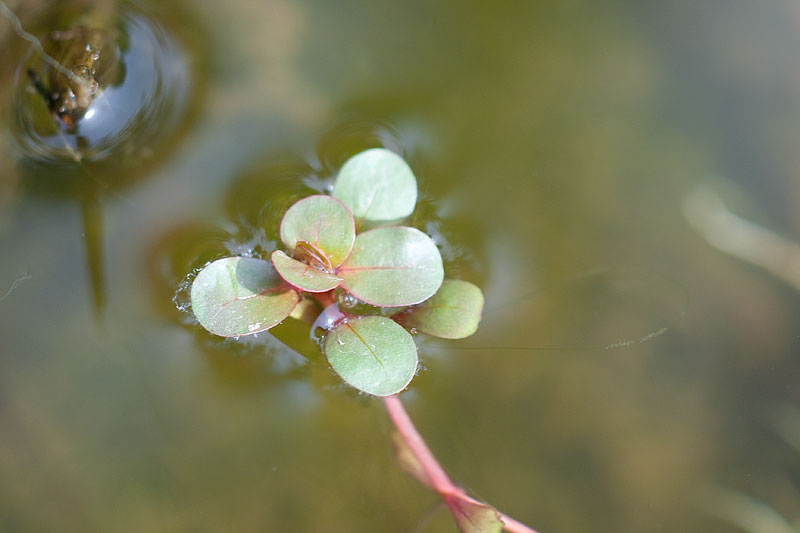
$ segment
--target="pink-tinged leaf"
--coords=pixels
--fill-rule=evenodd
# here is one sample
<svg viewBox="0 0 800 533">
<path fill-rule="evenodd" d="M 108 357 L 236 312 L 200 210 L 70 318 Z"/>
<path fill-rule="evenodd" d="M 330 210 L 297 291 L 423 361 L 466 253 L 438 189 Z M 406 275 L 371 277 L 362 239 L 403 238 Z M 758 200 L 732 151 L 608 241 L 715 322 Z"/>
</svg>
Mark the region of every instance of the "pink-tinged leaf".
<svg viewBox="0 0 800 533">
<path fill-rule="evenodd" d="M 329 257 L 321 250 L 311 243 L 304 241 L 298 241 L 293 252 L 294 258 L 311 266 L 324 271 L 329 272 L 333 271 L 333 267 Z"/>
<path fill-rule="evenodd" d="M 287 282 L 300 290 L 315 293 L 326 292 L 335 288 L 342 282 L 342 279 L 335 275 L 314 268 L 305 263 L 301 262 L 289 257 L 282 250 L 277 250 L 272 253 L 271 259 L 278 274 Z"/>
<path fill-rule="evenodd" d="M 476 331 L 481 318 L 484 300 L 481 290 L 473 284 L 462 280 L 444 280 L 441 286 L 434 296 L 420 304 L 393 318 L 406 327 L 434 336 L 451 339 L 459 339 L 468 337 Z"/>
<path fill-rule="evenodd" d="M 286 318 L 293 310 L 299 299 L 298 293 L 287 285 L 277 273 L 270 262 L 258 259 L 237 257 L 227 257 L 215 261 L 205 266 L 194 280 L 191 289 L 191 303 L 193 312 L 199 323 L 208 331 L 218 336 L 231 337 L 252 334 L 264 331 L 274 326 Z"/>
<path fill-rule="evenodd" d="M 382 148 L 373 148 L 362 152 L 350 158 L 342 167 L 337 177 L 332 195 L 341 200 L 349 207 L 356 218 L 374 222 L 388 221 L 406 217 L 413 212 L 417 198 L 417 188 L 415 176 L 403 158 L 392 151 Z"/>
<path fill-rule="evenodd" d="M 280 230 L 281 239 L 289 251 L 294 251 L 299 242 L 309 243 L 314 248 L 323 252 L 329 260 L 332 267 L 337 267 L 348 257 L 355 238 L 355 225 L 352 213 L 342 202 L 330 196 L 320 195 L 315 195 L 303 199 L 297 202 L 288 209 L 282 220 Z"/>
<path fill-rule="evenodd" d="M 499 514 L 496 510 L 481 502 L 476 501 L 461 493 L 444 495 L 445 501 L 449 507 L 452 513 L 460 532 L 465 533 L 498 533 L 503 530 L 504 524 Z"/>
<path fill-rule="evenodd" d="M 338 375 L 350 385 L 363 392 L 377 396 L 388 396 L 403 391 L 416 373 L 418 359 L 416 346 L 412 337 L 406 330 L 389 318 L 378 316 L 366 316 L 347 320 L 338 324 L 327 334 L 324 344 L 324 352 L 329 362 Z"/>
<path fill-rule="evenodd" d="M 357 236 L 351 254 L 336 272 L 343 279 L 342 287 L 364 302 L 381 307 L 407 306 L 419 303 L 431 297 L 442 284 L 444 273 L 441 256 L 434 242 L 424 233 L 414 228 L 406 227 L 384 227 L 362 233 Z"/>
</svg>

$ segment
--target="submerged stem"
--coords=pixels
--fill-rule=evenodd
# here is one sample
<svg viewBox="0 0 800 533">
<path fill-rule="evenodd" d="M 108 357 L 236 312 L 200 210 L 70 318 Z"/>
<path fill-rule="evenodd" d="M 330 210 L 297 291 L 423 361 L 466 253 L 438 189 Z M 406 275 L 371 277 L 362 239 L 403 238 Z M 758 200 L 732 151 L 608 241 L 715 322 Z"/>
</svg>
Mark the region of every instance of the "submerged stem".
<svg viewBox="0 0 800 533">
<path fill-rule="evenodd" d="M 477 504 L 487 505 L 470 497 L 452 482 L 436 459 L 419 433 L 404 408 L 397 395 L 383 398 L 384 404 L 390 417 L 400 436 L 418 461 L 432 489 L 436 490 L 447 502 L 452 496 Z M 503 530 L 513 533 L 537 533 L 536 531 L 504 514 L 494 509 L 503 524 Z"/>
</svg>

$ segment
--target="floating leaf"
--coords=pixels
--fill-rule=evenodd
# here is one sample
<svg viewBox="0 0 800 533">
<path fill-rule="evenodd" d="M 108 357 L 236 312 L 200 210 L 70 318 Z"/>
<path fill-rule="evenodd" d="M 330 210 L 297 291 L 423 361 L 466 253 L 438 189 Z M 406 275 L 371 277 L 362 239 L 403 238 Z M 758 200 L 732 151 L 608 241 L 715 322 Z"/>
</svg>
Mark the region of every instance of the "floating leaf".
<svg viewBox="0 0 800 533">
<path fill-rule="evenodd" d="M 191 288 L 191 305 L 196 318 L 205 329 L 214 334 L 226 337 L 246 335 L 260 332 L 275 326 L 289 315 L 299 300 L 298 292 L 288 287 L 277 273 L 270 262 L 258 259 L 237 257 L 227 257 L 215 261 L 206 266 L 196 277 Z"/>
<path fill-rule="evenodd" d="M 340 201 L 330 196 L 320 195 L 315 195 L 303 199 L 297 202 L 288 209 L 282 220 L 280 230 L 281 239 L 289 250 L 293 251 L 299 243 L 308 243 L 314 248 L 323 252 L 330 261 L 332 268 L 340 265 L 346 258 L 350 252 L 355 238 L 355 226 L 353 216 L 348 208 Z"/>
<path fill-rule="evenodd" d="M 463 533 L 498 533 L 502 531 L 504 525 L 497 511 L 485 504 L 474 500 L 464 495 L 458 494 L 446 495 L 445 498 L 446 502 L 450 508 L 458 527 L 459 531 Z"/>
<path fill-rule="evenodd" d="M 484 300 L 481 290 L 473 284 L 464 280 L 444 280 L 440 288 L 433 297 L 401 314 L 397 317 L 400 323 L 409 328 L 413 328 L 424 333 L 442 338 L 457 339 L 468 337 L 476 331 L 480 321 Z"/>
<path fill-rule="evenodd" d="M 378 396 L 388 396 L 402 391 L 409 383 L 415 374 L 417 366 L 417 349 L 413 339 L 407 331 L 389 318 L 376 316 L 367 316 L 348 320 L 337 325 L 327 334 L 324 345 L 325 355 L 333 368 L 345 382 L 366 393 Z"/>
<path fill-rule="evenodd" d="M 311 292 L 326 292 L 335 288 L 342 282 L 342 279 L 335 275 L 314 268 L 305 263 L 301 262 L 289 257 L 282 250 L 277 250 L 272 253 L 271 258 L 276 271 L 288 283 L 304 291 Z"/>
<path fill-rule="evenodd" d="M 444 274 L 441 256 L 434 242 L 424 233 L 414 228 L 406 227 L 384 227 L 362 233 L 357 236 L 351 254 L 336 272 L 343 279 L 342 286 L 364 302 L 381 307 L 403 306 L 417 304 L 431 297 L 439 288 L 442 283 Z"/>
<path fill-rule="evenodd" d="M 416 178 L 407 163 L 398 155 L 384 148 L 374 148 L 362 152 L 352 157 L 342 166 L 336 180 L 333 192 L 333 196 L 341 200 L 348 206 L 356 218 L 371 221 L 386 221 L 406 217 L 412 213 L 417 199 L 417 191 Z"/>
</svg>

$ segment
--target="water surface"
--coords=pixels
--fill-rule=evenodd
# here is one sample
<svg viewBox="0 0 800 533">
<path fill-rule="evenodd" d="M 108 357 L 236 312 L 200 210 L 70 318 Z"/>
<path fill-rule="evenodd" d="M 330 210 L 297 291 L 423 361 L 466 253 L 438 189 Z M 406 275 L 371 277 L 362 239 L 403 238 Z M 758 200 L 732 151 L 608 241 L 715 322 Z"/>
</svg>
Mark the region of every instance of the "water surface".
<svg viewBox="0 0 800 533">
<path fill-rule="evenodd" d="M 276 334 L 241 343 L 212 339 L 174 306 L 173 297 L 190 270 L 224 253 L 259 253 L 274 245 L 276 224 L 292 199 L 322 188 L 345 158 L 365 147 L 382 145 L 403 153 L 417 174 L 422 199 L 413 221 L 442 242 L 448 275 L 478 282 L 488 302 L 479 334 L 462 342 L 418 338 L 424 368 L 402 400 L 453 479 L 510 515 L 542 531 L 735 531 L 754 520 L 799 520 L 800 298 L 797 288 L 759 263 L 722 251 L 702 223 L 712 204 L 695 203 L 701 217 L 687 217 L 687 202 L 702 186 L 734 213 L 792 242 L 800 242 L 798 155 L 800 83 L 794 59 L 800 51 L 800 10 L 792 3 L 707 2 L 703 4 L 640 2 L 340 2 L 267 0 L 162 5 L 156 11 L 186 44 L 199 98 L 185 129 L 154 150 L 156 158 L 121 175 L 110 170 L 66 188 L 56 175 L 30 171 L 4 136 L 0 190 L 0 530 L 7 531 L 413 531 L 437 501 L 392 462 L 388 422 L 379 403 L 346 390 L 318 356 L 307 358 L 307 332 L 286 323 Z M 2 86 L 4 129 L 13 129 L 12 87 Z M 445 511 L 436 514 L 423 531 L 453 531 Z M 47 6 L 19 7 L 23 22 L 33 24 Z M 2 21 L 0 37 L 24 50 Z M 3 73 L 16 69 L 18 57 L 3 56 Z M 86 217 L 87 194 L 96 210 Z"/>
</svg>

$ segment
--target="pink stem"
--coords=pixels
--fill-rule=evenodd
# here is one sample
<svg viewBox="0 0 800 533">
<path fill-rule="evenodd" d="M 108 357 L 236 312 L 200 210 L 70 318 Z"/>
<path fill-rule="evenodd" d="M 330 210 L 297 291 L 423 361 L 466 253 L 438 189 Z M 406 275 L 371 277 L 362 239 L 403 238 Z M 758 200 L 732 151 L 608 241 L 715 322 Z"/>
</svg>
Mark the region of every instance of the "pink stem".
<svg viewBox="0 0 800 533">
<path fill-rule="evenodd" d="M 397 396 L 384 397 L 384 402 L 389 415 L 401 436 L 421 465 L 434 490 L 442 494 L 454 493 L 458 490 L 437 461 L 416 429 L 402 404 Z"/>
<path fill-rule="evenodd" d="M 423 469 L 432 488 L 442 496 L 455 495 L 478 504 L 484 504 L 470 497 L 460 488 L 453 484 L 424 441 L 411 420 L 397 396 L 384 397 L 384 403 L 390 417 L 398 432 Z M 504 526 L 504 530 L 513 533 L 537 533 L 536 531 L 496 510 Z"/>
<path fill-rule="evenodd" d="M 307 293 L 319 303 L 322 307 L 324 309 L 335 302 L 334 294 L 333 296 L 334 291 L 329 291 L 322 293 Z"/>
</svg>

